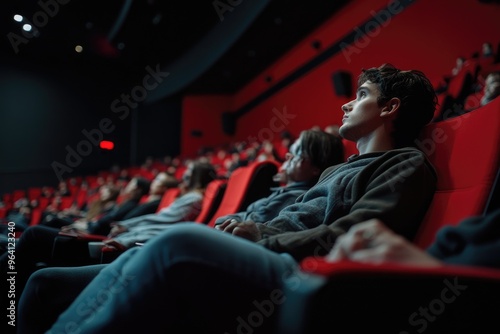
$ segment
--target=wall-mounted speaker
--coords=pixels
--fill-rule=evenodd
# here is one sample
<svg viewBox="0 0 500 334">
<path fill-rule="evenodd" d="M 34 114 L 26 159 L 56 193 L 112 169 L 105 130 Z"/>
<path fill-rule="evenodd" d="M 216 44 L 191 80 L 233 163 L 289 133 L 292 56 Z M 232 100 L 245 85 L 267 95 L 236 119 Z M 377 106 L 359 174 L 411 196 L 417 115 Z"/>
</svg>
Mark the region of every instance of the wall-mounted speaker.
<svg viewBox="0 0 500 334">
<path fill-rule="evenodd" d="M 222 128 L 224 133 L 230 136 L 234 135 L 236 131 L 236 122 L 237 118 L 235 113 L 231 112 L 225 112 L 223 113 L 222 114 Z"/>
<path fill-rule="evenodd" d="M 339 71 L 341 70 L 334 72 L 332 75 L 332 79 L 336 95 L 339 96 L 348 97 L 348 98 L 352 96 L 352 76 L 350 72 L 344 71 Z"/>
<path fill-rule="evenodd" d="M 192 130 L 191 132 L 191 136 L 194 137 L 201 138 L 203 136 L 203 132 L 199 130 Z"/>
</svg>

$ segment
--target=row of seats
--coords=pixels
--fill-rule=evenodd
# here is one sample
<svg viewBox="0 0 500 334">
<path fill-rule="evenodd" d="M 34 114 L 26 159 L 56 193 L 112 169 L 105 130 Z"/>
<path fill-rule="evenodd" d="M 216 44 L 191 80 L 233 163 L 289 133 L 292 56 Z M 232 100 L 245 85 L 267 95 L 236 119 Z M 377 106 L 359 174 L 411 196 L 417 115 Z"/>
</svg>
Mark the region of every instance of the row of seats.
<svg viewBox="0 0 500 334">
<path fill-rule="evenodd" d="M 437 93 L 439 105 L 434 114 L 434 120 L 439 121 L 444 120 L 450 117 L 454 117 L 461 113 L 468 112 L 479 107 L 481 99 L 484 93 L 483 90 L 485 84 L 485 80 L 488 74 L 500 70 L 500 63 L 496 62 L 494 57 L 476 58 L 467 59 L 460 70 L 453 76 L 449 78 L 444 90 Z"/>
<path fill-rule="evenodd" d="M 280 164 L 273 160 L 265 160 L 263 161 L 257 161 L 247 166 L 240 167 L 234 171 L 228 179 L 217 179 L 210 182 L 205 192 L 201 210 L 194 222 L 214 227 L 216 218 L 226 215 L 244 211 L 248 205 L 259 199 L 269 195 L 272 187 L 278 185 L 273 181 L 273 177 L 278 171 Z M 53 255 L 55 262 L 62 262 L 71 253 L 66 246 L 71 239 L 77 239 L 81 243 L 87 243 L 93 241 L 101 241 L 105 239 L 105 236 L 97 235 L 73 235 L 61 232 L 54 242 Z M 171 188 L 165 192 L 158 207 L 157 212 L 168 206 L 176 199 L 179 194 L 179 188 Z M 100 262 L 108 263 L 117 257 L 120 252 L 103 246 Z"/>
<path fill-rule="evenodd" d="M 16 190 L 11 193 L 3 193 L 0 203 L 0 219 L 5 219 L 11 210 L 16 210 L 16 201 L 23 200 L 28 202 L 32 213 L 31 225 L 37 225 L 44 211 L 49 208 L 51 212 L 63 211 L 72 207 L 81 208 L 98 197 L 98 188 L 104 184 L 112 184 L 121 189 L 131 177 L 140 176 L 152 182 L 158 172 L 166 172 L 180 181 L 190 159 L 177 157 L 170 160 L 164 159 L 163 161 L 147 158 L 145 163 L 139 167 L 127 167 L 119 169 L 116 165 L 109 171 L 100 171 L 96 175 L 78 176 L 70 177 L 60 183 L 58 187 L 31 187 L 26 190 Z M 284 148 L 284 143 L 276 143 L 264 142 L 260 144 L 256 142 L 251 144 L 235 143 L 227 147 L 222 147 L 215 149 L 216 155 L 209 151 L 200 152 L 196 159 L 206 159 L 216 168 L 218 178 L 227 178 L 233 171 L 227 169 L 229 163 L 234 163 L 237 165 L 244 165 L 257 160 L 262 160 L 266 157 L 273 160 L 280 161 L 281 155 L 267 155 L 270 144 L 273 152 L 282 152 Z M 234 158 L 235 153 L 231 155 L 227 149 L 231 147 L 238 152 L 239 162 L 235 163 Z M 243 159 L 251 148 L 255 150 L 255 155 L 253 159 L 248 158 Z M 60 189 L 61 185 L 65 186 L 63 190 Z M 121 197 L 116 201 L 120 203 Z"/>
</svg>

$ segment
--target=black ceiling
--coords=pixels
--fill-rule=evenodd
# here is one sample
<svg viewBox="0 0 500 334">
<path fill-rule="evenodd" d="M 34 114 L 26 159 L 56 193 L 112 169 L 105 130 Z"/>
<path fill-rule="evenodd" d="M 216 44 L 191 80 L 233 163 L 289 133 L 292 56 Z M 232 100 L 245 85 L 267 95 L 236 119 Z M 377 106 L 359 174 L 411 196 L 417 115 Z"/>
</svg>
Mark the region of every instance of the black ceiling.
<svg viewBox="0 0 500 334">
<path fill-rule="evenodd" d="M 1 61 L 44 68 L 58 68 L 100 79 L 118 72 L 133 79 L 143 71 L 145 65 L 156 63 L 167 65 L 180 57 L 218 24 L 225 24 L 214 5 L 219 4 L 219 11 L 223 10 L 222 4 L 233 10 L 238 10 L 238 4 L 245 0 L 199 0 L 195 1 L 125 0 L 50 0 L 32 1 L 10 0 L 1 2 L 0 21 L 2 30 Z M 233 93 L 261 72 L 299 41 L 310 33 L 348 1 L 336 1 L 316 0 L 271 0 L 244 34 L 215 64 L 186 88 L 184 93 Z M 19 14 L 30 20 L 33 26 L 38 26 L 35 37 L 28 38 L 22 32 L 22 26 L 27 22 L 15 22 L 14 14 Z M 77 44 L 84 48 L 80 54 L 75 51 Z M 118 25 L 121 12 L 123 21 Z"/>
</svg>

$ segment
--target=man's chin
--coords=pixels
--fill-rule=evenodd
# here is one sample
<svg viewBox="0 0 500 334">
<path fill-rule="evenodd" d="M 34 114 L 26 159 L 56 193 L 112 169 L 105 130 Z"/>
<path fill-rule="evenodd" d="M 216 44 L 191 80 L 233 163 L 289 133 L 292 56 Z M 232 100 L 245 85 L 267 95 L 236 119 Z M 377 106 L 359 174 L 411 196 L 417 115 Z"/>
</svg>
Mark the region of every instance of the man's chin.
<svg viewBox="0 0 500 334">
<path fill-rule="evenodd" d="M 349 137 L 348 134 L 348 130 L 347 126 L 343 124 L 339 128 L 339 135 L 343 138 L 347 140 L 349 140 L 348 137 Z"/>
</svg>

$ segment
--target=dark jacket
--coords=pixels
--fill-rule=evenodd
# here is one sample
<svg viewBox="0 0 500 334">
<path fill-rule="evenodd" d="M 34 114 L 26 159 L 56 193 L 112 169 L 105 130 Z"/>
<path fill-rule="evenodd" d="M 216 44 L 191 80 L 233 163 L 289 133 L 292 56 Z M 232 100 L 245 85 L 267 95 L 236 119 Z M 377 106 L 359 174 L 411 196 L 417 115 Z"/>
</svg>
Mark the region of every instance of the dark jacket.
<svg viewBox="0 0 500 334">
<path fill-rule="evenodd" d="M 258 200 L 250 204 L 245 211 L 220 217 L 216 220 L 215 225 L 220 224 L 229 219 L 235 219 L 240 222 L 247 221 L 252 221 L 258 223 L 263 223 L 268 221 L 277 216 L 282 209 L 294 203 L 298 197 L 306 192 L 312 186 L 310 183 L 302 182 L 296 182 L 285 186 L 273 188 L 271 189 L 272 193 L 267 197 Z"/>
<path fill-rule="evenodd" d="M 345 232 L 353 225 L 372 218 L 381 219 L 390 228 L 400 235 L 412 240 L 432 200 L 436 187 L 436 172 L 423 153 L 415 148 L 403 148 L 384 152 L 378 152 L 351 156 L 346 163 L 333 166 L 324 171 L 317 184 L 298 199 L 296 203 L 282 210 L 276 218 L 259 226 L 264 238 L 259 243 L 268 248 L 277 252 L 290 254 L 298 261 L 307 256 L 321 256 L 326 254 L 332 247 L 337 237 Z"/>
<path fill-rule="evenodd" d="M 447 226 L 440 229 L 437 234 L 435 242 L 427 249 L 428 253 L 446 263 L 455 264 L 500 268 L 500 208 L 485 216 L 471 217 L 462 221 L 458 226 Z"/>
</svg>

